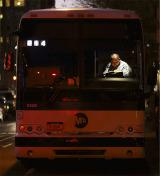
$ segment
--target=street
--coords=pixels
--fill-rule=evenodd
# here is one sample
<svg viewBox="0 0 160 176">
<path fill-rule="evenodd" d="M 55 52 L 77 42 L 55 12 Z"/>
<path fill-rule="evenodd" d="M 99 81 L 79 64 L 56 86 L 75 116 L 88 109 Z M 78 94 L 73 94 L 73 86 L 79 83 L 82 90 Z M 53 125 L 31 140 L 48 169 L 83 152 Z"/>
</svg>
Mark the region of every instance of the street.
<svg viewBox="0 0 160 176">
<path fill-rule="evenodd" d="M 93 159 L 69 160 L 65 160 L 43 161 L 36 161 L 29 166 L 24 166 L 15 158 L 14 147 L 15 124 L 15 122 L 4 122 L 0 124 L 0 158 L 1 162 L 0 163 L 0 176 L 44 176 L 48 176 L 53 175 L 57 176 L 78 175 L 97 175 L 101 176 L 105 175 L 112 176 L 154 176 L 154 171 L 150 170 L 147 164 L 144 160 L 111 160 L 105 161 L 107 160 L 97 159 L 93 160 Z"/>
</svg>

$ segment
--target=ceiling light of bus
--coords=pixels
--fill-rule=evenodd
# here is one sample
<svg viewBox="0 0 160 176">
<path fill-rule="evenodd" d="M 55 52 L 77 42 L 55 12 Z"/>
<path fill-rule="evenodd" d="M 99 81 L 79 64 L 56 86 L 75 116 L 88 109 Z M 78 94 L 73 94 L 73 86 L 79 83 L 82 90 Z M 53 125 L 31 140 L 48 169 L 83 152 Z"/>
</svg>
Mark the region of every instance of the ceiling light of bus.
<svg viewBox="0 0 160 176">
<path fill-rule="evenodd" d="M 55 76 L 54 77 L 58 75 L 55 73 L 51 73 L 51 76 Z"/>
<path fill-rule="evenodd" d="M 19 0 L 17 3 L 17 6 L 20 6 L 21 4 L 21 2 Z"/>
<path fill-rule="evenodd" d="M 149 42 L 148 44 L 147 42 L 146 47 L 148 47 L 149 49 L 150 45 Z"/>
<path fill-rule="evenodd" d="M 133 50 L 130 52 L 133 54 L 135 54 L 135 51 Z"/>
</svg>

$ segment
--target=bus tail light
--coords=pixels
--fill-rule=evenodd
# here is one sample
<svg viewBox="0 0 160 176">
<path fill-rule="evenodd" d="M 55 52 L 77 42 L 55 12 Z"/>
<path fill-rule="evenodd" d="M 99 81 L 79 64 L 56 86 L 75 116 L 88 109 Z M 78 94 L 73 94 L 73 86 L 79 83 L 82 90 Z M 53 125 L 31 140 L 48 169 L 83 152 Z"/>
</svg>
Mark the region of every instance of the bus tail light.
<svg viewBox="0 0 160 176">
<path fill-rule="evenodd" d="M 30 124 L 27 125 L 26 123 L 25 125 L 21 125 L 19 126 L 19 130 L 21 133 L 25 133 L 32 134 L 33 133 L 40 134 L 44 132 L 44 130 L 42 126 L 38 124 L 32 124 L 34 125 Z"/>
<path fill-rule="evenodd" d="M 22 124 L 19 128 L 20 132 L 25 132 L 25 126 L 23 125 Z"/>
</svg>

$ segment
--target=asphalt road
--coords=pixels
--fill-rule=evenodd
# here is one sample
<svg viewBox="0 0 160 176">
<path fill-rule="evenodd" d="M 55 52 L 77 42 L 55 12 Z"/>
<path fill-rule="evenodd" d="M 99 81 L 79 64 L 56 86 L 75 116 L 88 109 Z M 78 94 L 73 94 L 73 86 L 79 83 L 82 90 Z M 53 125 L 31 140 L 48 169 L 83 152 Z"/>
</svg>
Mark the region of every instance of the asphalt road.
<svg viewBox="0 0 160 176">
<path fill-rule="evenodd" d="M 14 146 L 15 126 L 15 122 L 6 122 L 0 125 L 0 176 L 56 176 L 77 176 L 81 175 L 86 176 L 123 176 L 152 176 L 156 175 L 150 168 L 145 160 L 110 160 L 108 161 L 100 159 L 95 160 L 91 159 L 85 160 L 87 159 L 77 160 L 60 160 L 46 161 L 38 160 L 28 166 L 24 166 L 16 159 L 14 151 Z"/>
</svg>

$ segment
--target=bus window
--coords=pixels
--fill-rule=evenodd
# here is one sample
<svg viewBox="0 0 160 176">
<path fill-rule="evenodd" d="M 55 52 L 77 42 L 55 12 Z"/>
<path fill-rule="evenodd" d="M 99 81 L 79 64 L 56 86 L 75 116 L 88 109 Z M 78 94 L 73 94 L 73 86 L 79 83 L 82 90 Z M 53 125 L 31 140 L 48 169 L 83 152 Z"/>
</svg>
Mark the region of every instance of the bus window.
<svg viewBox="0 0 160 176">
<path fill-rule="evenodd" d="M 104 77 L 103 72 L 104 72 L 106 67 L 111 61 L 111 56 L 113 53 L 117 53 L 122 61 L 124 61 L 130 66 L 131 70 L 129 77 L 132 78 L 136 79 L 138 80 L 140 76 L 139 74 L 140 72 L 138 65 L 139 65 L 139 58 L 137 57 L 138 53 L 137 46 L 138 48 L 137 42 L 119 41 L 118 40 L 114 42 L 113 41 L 109 41 L 105 43 L 105 48 L 103 45 L 103 48 L 91 49 L 87 49 L 86 47 L 85 57 L 85 61 L 86 65 L 85 70 L 86 76 L 89 80 L 89 78 L 93 78 Z M 126 78 L 122 75 L 118 75 L 118 74 L 114 76 Z"/>
<path fill-rule="evenodd" d="M 62 51 L 56 51 L 51 49 L 49 53 L 49 47 L 51 47 L 52 43 L 51 41 L 50 45 L 48 42 L 46 47 L 44 48 L 40 47 L 34 48 L 36 47 L 27 47 L 23 48 L 24 55 L 27 62 L 26 64 L 25 62 L 25 71 L 26 87 L 30 87 L 43 86 L 52 86 L 57 78 L 65 78 L 62 81 L 65 87 L 69 78 L 71 79 L 75 77 L 77 77 L 77 60 L 75 53 L 72 51 L 66 51 L 68 52 Z"/>
</svg>

